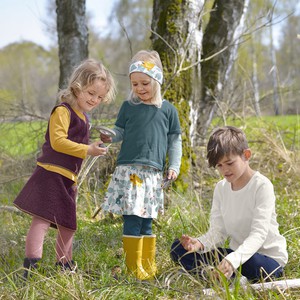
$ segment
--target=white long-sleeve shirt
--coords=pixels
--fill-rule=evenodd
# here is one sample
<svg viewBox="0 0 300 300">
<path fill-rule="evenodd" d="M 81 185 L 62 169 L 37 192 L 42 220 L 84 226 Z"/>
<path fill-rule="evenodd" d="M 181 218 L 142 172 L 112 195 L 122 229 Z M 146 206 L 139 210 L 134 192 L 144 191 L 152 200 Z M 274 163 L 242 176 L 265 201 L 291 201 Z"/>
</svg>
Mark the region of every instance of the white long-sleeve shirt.
<svg viewBox="0 0 300 300">
<path fill-rule="evenodd" d="M 242 189 L 234 192 L 231 188 L 231 184 L 224 179 L 217 183 L 214 192 L 213 200 L 210 219 L 210 227 L 207 233 L 197 239 L 204 245 L 204 252 L 223 245 L 224 241 L 228 238 L 230 239 L 229 247 L 234 251 L 225 257 L 233 266 L 236 270 L 242 264 L 252 257 L 256 252 L 270 257 L 277 261 L 281 266 L 286 265 L 288 258 L 286 240 L 279 232 L 275 209 L 275 196 L 273 186 L 270 180 L 258 172 L 255 172 L 251 179 Z"/>
</svg>

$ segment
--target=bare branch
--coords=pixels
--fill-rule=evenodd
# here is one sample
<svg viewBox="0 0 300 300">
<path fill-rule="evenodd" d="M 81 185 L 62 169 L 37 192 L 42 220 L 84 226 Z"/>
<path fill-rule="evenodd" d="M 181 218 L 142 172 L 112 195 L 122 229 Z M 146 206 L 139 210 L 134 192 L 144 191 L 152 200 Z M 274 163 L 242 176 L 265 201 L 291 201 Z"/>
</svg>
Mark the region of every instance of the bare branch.
<svg viewBox="0 0 300 300">
<path fill-rule="evenodd" d="M 124 32 L 127 40 L 129 44 L 130 51 L 131 57 L 133 56 L 133 52 L 132 45 L 130 38 L 124 25 L 122 21 L 118 18 L 118 22 L 120 26 Z"/>
</svg>

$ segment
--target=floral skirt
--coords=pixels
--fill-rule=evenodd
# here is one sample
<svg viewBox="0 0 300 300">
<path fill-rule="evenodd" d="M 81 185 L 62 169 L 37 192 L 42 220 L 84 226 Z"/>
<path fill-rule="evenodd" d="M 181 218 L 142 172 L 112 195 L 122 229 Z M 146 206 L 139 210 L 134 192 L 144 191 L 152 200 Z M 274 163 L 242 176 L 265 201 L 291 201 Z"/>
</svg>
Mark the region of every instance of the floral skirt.
<svg viewBox="0 0 300 300">
<path fill-rule="evenodd" d="M 109 184 L 102 208 L 105 211 L 116 214 L 127 215 L 136 215 L 145 218 L 157 218 L 159 213 L 163 214 L 164 210 L 164 197 L 163 190 L 161 187 L 163 172 L 151 167 L 138 165 L 121 165 L 116 168 Z"/>
</svg>

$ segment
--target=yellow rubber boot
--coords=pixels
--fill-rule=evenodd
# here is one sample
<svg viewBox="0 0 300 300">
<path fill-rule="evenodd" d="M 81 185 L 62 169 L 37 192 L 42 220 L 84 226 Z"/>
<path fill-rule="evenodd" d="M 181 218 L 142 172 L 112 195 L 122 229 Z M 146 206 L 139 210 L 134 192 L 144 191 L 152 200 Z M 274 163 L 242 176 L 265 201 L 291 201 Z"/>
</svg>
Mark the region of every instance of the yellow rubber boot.
<svg viewBox="0 0 300 300">
<path fill-rule="evenodd" d="M 149 236 L 143 236 L 143 244 L 142 261 L 142 265 L 145 271 L 149 274 L 150 278 L 154 277 L 157 271 L 156 261 L 155 256 L 156 258 L 156 235 L 153 235 Z"/>
<path fill-rule="evenodd" d="M 137 279 L 141 280 L 145 280 L 150 278 L 150 277 L 147 272 L 143 269 L 142 262 L 142 257 L 143 237 L 141 236 L 135 236 L 123 235 L 123 249 L 124 247 L 126 265 L 128 269 Z"/>
</svg>

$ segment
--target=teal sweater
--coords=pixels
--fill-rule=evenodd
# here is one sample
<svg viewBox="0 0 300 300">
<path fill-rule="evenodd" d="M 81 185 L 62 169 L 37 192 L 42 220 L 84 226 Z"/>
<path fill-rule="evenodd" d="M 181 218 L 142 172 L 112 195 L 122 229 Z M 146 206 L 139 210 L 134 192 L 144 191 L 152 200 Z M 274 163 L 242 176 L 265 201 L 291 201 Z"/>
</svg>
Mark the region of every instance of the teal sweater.
<svg viewBox="0 0 300 300">
<path fill-rule="evenodd" d="M 117 165 L 131 164 L 146 165 L 162 170 L 165 168 L 166 157 L 168 152 L 170 165 L 168 169 L 173 169 L 178 175 L 182 156 L 181 137 L 181 132 L 177 109 L 169 102 L 163 99 L 162 107 L 158 108 L 153 105 L 147 105 L 142 103 L 137 105 L 124 101 L 120 109 L 116 123 L 114 128 L 117 134 L 113 141 L 114 142 L 122 141 L 121 149 L 117 161 Z"/>
</svg>

